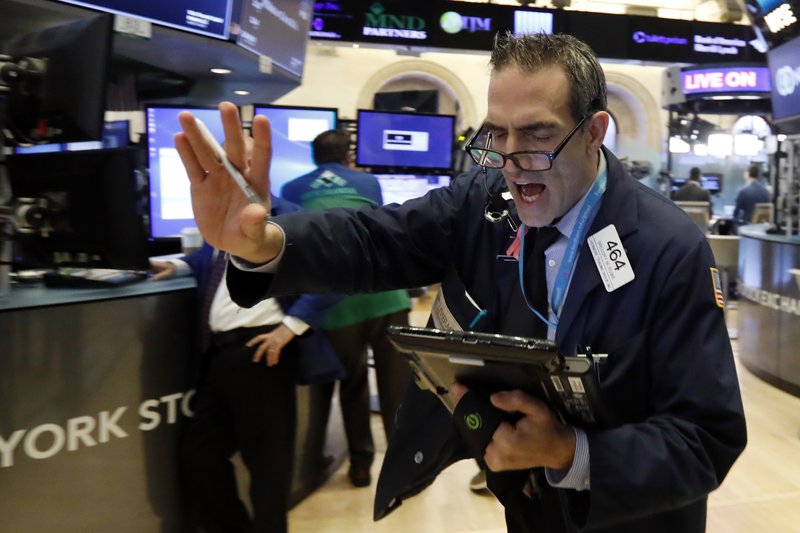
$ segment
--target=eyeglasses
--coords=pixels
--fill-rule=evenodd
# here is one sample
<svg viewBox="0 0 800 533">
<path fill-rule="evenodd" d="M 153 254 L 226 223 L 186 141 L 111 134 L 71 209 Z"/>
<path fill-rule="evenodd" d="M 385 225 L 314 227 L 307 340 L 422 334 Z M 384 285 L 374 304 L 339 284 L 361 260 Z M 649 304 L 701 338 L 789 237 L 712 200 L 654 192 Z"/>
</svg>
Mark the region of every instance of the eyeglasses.
<svg viewBox="0 0 800 533">
<path fill-rule="evenodd" d="M 476 131 L 466 144 L 465 149 L 476 163 L 482 167 L 498 169 L 504 167 L 507 160 L 511 160 L 521 171 L 545 171 L 551 169 L 553 162 L 575 133 L 592 114 L 584 116 L 553 151 L 521 151 L 510 153 L 504 153 L 487 147 L 491 144 L 491 133 L 488 133 L 486 147 L 474 146 L 475 141 L 482 130 L 483 125 Z"/>
</svg>

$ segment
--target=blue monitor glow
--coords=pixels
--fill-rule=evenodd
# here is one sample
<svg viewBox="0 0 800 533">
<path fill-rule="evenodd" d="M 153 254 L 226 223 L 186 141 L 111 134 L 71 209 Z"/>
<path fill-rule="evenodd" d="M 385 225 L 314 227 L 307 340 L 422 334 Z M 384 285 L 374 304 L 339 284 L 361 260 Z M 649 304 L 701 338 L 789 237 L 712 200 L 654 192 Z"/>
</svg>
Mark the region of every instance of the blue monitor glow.
<svg viewBox="0 0 800 533">
<path fill-rule="evenodd" d="M 221 145 L 224 141 L 224 132 L 219 112 L 216 108 L 206 107 L 147 106 L 145 110 L 147 135 L 149 179 L 150 233 L 153 238 L 178 237 L 182 229 L 196 226 L 192 208 L 189 181 L 173 140 L 174 135 L 182 130 L 178 120 L 178 114 L 184 110 L 190 111 L 204 122 Z"/>
<path fill-rule="evenodd" d="M 702 188 L 709 191 L 712 195 L 720 192 L 722 187 L 723 175 L 719 173 L 704 173 L 701 175 L 701 179 L 700 183 Z"/>
<path fill-rule="evenodd" d="M 431 190 L 449 185 L 451 180 L 450 176 L 442 175 L 387 174 L 379 174 L 377 177 L 379 181 L 384 205 L 395 203 L 401 204 L 408 200 L 423 196 Z"/>
<path fill-rule="evenodd" d="M 358 166 L 370 167 L 374 172 L 387 173 L 401 171 L 405 173 L 446 173 L 452 171 L 455 116 L 446 115 L 359 110 L 357 120 L 358 136 L 357 141 L 356 162 Z"/>
<path fill-rule="evenodd" d="M 284 183 L 314 170 L 316 166 L 313 161 L 311 143 L 318 134 L 336 128 L 338 114 L 336 108 L 309 107 L 254 104 L 254 116 L 263 115 L 268 117 L 271 125 L 273 154 L 270 170 L 271 192 L 280 197 L 280 189 Z"/>
<path fill-rule="evenodd" d="M 233 0 L 179 0 L 157 1 L 117 0 L 59 0 L 59 1 L 105 11 L 119 15 L 127 15 L 144 19 L 157 24 L 221 39 L 228 40 L 231 23 L 231 15 Z"/>
</svg>

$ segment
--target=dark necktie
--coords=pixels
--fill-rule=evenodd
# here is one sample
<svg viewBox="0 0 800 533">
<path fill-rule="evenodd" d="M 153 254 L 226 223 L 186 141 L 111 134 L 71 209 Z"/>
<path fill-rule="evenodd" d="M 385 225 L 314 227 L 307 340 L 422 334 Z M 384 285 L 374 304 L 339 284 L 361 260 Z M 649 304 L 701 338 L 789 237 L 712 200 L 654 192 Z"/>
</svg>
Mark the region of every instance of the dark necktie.
<svg viewBox="0 0 800 533">
<path fill-rule="evenodd" d="M 208 281 L 205 292 L 202 296 L 202 303 L 200 313 L 201 349 L 204 351 L 208 350 L 210 338 L 210 326 L 209 322 L 211 306 L 218 288 L 222 280 L 227 262 L 227 253 L 217 250 L 211 264 Z"/>
<path fill-rule="evenodd" d="M 529 231 L 529 236 L 533 237 L 535 234 L 535 239 L 531 239 L 530 251 L 525 251 L 525 286 L 530 305 L 544 317 L 549 319 L 549 305 L 546 274 L 546 262 L 545 251 L 557 240 L 560 233 L 558 229 L 552 226 L 548 226 L 535 229 L 535 233 Z M 539 338 L 547 338 L 547 325 L 540 319 L 536 318 L 532 336 Z M 526 238 L 526 249 L 529 241 Z"/>
</svg>

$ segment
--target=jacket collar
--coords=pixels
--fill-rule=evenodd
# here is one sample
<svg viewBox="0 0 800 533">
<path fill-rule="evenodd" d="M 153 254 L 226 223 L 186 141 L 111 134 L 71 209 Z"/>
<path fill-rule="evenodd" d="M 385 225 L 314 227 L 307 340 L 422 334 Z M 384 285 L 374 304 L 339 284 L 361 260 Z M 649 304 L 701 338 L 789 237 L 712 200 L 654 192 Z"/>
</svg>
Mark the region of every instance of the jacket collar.
<svg viewBox="0 0 800 533">
<path fill-rule="evenodd" d="M 603 196 L 601 205 L 588 233 L 589 237 L 610 224 L 614 225 L 621 239 L 637 231 L 639 224 L 639 208 L 637 200 L 637 182 L 626 171 L 618 159 L 603 147 L 608 167 L 608 178 L 606 191 Z M 564 339 L 580 309 L 582 303 L 591 292 L 603 285 L 587 243 L 583 243 L 580 254 L 561 313 L 555 339 L 559 346 L 563 346 Z M 564 346 L 568 353 L 575 346 Z"/>
</svg>

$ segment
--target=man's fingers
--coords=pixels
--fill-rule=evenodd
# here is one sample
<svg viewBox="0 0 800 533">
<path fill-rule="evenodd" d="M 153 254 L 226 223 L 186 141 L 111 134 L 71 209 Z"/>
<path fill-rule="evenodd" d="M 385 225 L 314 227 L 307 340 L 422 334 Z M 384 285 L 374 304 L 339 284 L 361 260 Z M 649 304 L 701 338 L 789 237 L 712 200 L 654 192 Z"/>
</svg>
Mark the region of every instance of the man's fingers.
<svg viewBox="0 0 800 533">
<path fill-rule="evenodd" d="M 191 145 L 188 140 L 185 133 L 179 132 L 174 137 L 175 145 L 188 176 L 191 182 L 202 182 L 206 175 L 205 170 L 199 162 Z"/>
<path fill-rule="evenodd" d="M 271 132 L 271 126 L 267 117 L 262 115 L 258 115 L 253 118 L 252 125 L 252 133 L 253 141 L 252 154 L 250 164 L 250 174 L 257 183 L 250 183 L 258 191 L 260 196 L 268 201 L 269 197 L 270 184 L 268 180 L 272 155 Z"/>
<path fill-rule="evenodd" d="M 219 108 L 224 131 L 225 141 L 225 150 L 228 158 L 238 169 L 243 170 L 246 166 L 245 156 L 246 146 L 238 109 L 232 102 L 221 102 L 218 107 Z"/>
<path fill-rule="evenodd" d="M 193 114 L 187 111 L 183 111 L 178 114 L 178 119 L 180 124 L 183 129 L 183 137 L 187 142 L 194 154 L 195 159 L 203 171 L 211 171 L 222 167 L 213 148 L 208 143 L 204 138 L 197 125 Z M 178 135 L 176 133 L 176 144 Z"/>
<path fill-rule="evenodd" d="M 503 391 L 492 394 L 490 398 L 492 404 L 496 407 L 507 412 L 518 412 L 524 415 L 538 415 L 547 410 L 547 406 L 541 401 L 520 390 L 514 390 L 510 391 Z"/>
</svg>

